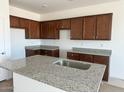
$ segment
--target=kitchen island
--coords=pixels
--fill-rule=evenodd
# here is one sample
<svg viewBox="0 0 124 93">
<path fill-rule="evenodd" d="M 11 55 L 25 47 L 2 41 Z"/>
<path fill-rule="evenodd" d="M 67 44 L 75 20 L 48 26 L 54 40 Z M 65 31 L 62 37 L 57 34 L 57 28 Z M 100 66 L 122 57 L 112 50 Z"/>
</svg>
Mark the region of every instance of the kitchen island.
<svg viewBox="0 0 124 93">
<path fill-rule="evenodd" d="M 46 56 L 36 55 L 37 56 L 28 57 L 23 59 L 17 60 L 10 62 L 0 63 L 0 67 L 4 68 L 13 72 L 14 86 L 14 91 L 17 92 L 39 92 L 50 92 L 48 91 L 55 92 L 61 92 L 65 91 L 70 92 L 95 92 L 99 91 L 99 89 L 103 76 L 105 70 L 105 66 L 104 65 L 96 64 L 80 61 L 71 60 L 58 58 L 54 57 L 50 57 Z M 82 70 L 80 69 L 74 68 L 66 66 L 63 66 L 55 64 L 55 63 L 60 60 L 65 60 L 70 62 L 74 62 L 86 64 L 88 64 L 91 66 L 87 69 Z"/>
</svg>

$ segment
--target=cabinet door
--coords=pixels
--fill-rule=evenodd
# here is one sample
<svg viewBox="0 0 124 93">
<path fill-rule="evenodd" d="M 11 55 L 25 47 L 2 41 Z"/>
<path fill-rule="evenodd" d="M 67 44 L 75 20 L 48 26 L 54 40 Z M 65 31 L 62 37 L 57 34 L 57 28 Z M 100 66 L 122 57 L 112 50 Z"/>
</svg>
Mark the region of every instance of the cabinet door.
<svg viewBox="0 0 124 93">
<path fill-rule="evenodd" d="M 29 37 L 29 23 L 30 21 L 26 19 L 20 18 L 20 27 L 25 29 L 25 36 L 27 40 Z"/>
<path fill-rule="evenodd" d="M 60 34 L 60 30 L 61 22 L 62 21 L 58 20 L 53 22 L 56 24 L 54 24 L 54 28 L 55 32 L 54 31 L 55 36 L 54 39 L 59 39 L 60 37 L 59 38 Z"/>
<path fill-rule="evenodd" d="M 85 54 L 80 54 L 80 61 L 93 62 L 93 55 Z"/>
<path fill-rule="evenodd" d="M 61 25 L 60 29 L 70 29 L 70 19 L 65 19 L 61 20 Z"/>
<path fill-rule="evenodd" d="M 70 59 L 75 60 L 79 60 L 79 54 L 75 53 L 67 52 L 67 58 Z"/>
<path fill-rule="evenodd" d="M 97 16 L 97 28 L 96 39 L 99 40 L 111 40 L 111 35 L 112 21 L 112 14 L 104 14 L 106 15 L 101 15 Z"/>
<path fill-rule="evenodd" d="M 41 35 L 43 39 L 48 39 L 48 35 L 47 35 L 49 31 L 49 26 L 48 22 L 43 22 L 42 25 L 42 35 Z"/>
<path fill-rule="evenodd" d="M 39 22 L 30 20 L 29 25 L 29 38 L 32 39 L 40 39 L 40 23 Z"/>
<path fill-rule="evenodd" d="M 45 55 L 44 53 L 44 55 L 48 56 L 52 56 L 52 51 L 48 50 L 44 50 Z"/>
<path fill-rule="evenodd" d="M 71 39 L 74 40 L 81 40 L 83 35 L 82 30 L 83 32 L 83 18 L 74 18 L 72 19 L 71 20 Z"/>
<path fill-rule="evenodd" d="M 51 56 L 55 57 L 59 57 L 59 50 L 54 50 L 52 51 L 53 53 L 52 52 L 53 55 Z"/>
<path fill-rule="evenodd" d="M 35 50 L 35 55 L 41 55 L 41 51 L 39 50 Z"/>
<path fill-rule="evenodd" d="M 41 30 L 42 28 L 41 32 L 42 30 L 41 34 L 41 37 L 45 39 L 59 39 L 59 33 L 60 25 L 61 25 L 60 21 L 48 21 L 50 22 L 45 22 L 41 23 L 41 28 L 42 26 Z"/>
<path fill-rule="evenodd" d="M 43 24 L 44 23 L 40 22 L 40 39 L 44 39 L 43 28 Z"/>
<path fill-rule="evenodd" d="M 94 63 L 96 63 L 106 65 L 106 69 L 104 75 L 103 80 L 108 81 L 109 75 L 109 57 L 105 56 L 94 56 Z"/>
<path fill-rule="evenodd" d="M 20 27 L 19 18 L 14 16 L 10 16 L 10 27 L 15 28 L 19 28 Z"/>
<path fill-rule="evenodd" d="M 26 49 L 26 57 L 27 57 L 35 55 L 34 51 Z"/>
<path fill-rule="evenodd" d="M 52 21 L 50 22 L 49 23 L 49 29 L 47 34 L 48 36 L 47 35 L 48 39 L 55 39 L 55 29 L 56 31 L 55 23 L 56 22 Z"/>
<path fill-rule="evenodd" d="M 96 28 L 96 16 L 88 16 L 90 17 L 85 17 L 84 20 L 84 25 L 83 36 L 83 40 L 95 40 Z"/>
</svg>

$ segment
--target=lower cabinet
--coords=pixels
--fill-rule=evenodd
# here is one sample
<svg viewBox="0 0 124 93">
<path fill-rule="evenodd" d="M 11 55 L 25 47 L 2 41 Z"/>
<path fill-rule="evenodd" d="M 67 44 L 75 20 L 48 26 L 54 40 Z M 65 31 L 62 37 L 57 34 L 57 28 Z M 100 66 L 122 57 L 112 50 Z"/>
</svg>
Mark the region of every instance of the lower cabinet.
<svg viewBox="0 0 124 93">
<path fill-rule="evenodd" d="M 26 57 L 37 55 L 43 55 L 55 57 L 59 57 L 59 50 L 41 50 L 43 49 L 39 50 L 33 50 L 28 49 L 24 50 L 26 51 Z"/>
<path fill-rule="evenodd" d="M 94 56 L 94 63 L 102 64 L 106 65 L 106 69 L 104 75 L 103 80 L 108 81 L 109 73 L 109 62 L 110 58 L 107 56 Z"/>
<path fill-rule="evenodd" d="M 37 55 L 40 55 L 40 50 L 31 50 L 27 49 L 25 50 L 26 54 L 26 57 Z"/>
<path fill-rule="evenodd" d="M 51 56 L 55 57 L 59 57 L 59 50 L 41 50 L 41 55 Z"/>
<path fill-rule="evenodd" d="M 85 54 L 80 54 L 80 61 L 94 62 L 93 61 L 93 55 Z"/>
<path fill-rule="evenodd" d="M 70 59 L 75 60 L 79 60 L 79 54 L 75 53 L 68 52 L 67 54 L 67 58 Z"/>
<path fill-rule="evenodd" d="M 67 58 L 69 59 L 81 61 L 91 62 L 94 63 L 106 65 L 106 68 L 103 78 L 104 81 L 108 81 L 109 75 L 109 61 L 110 57 L 108 56 L 92 55 L 86 54 L 75 53 L 71 52 L 67 52 Z"/>
</svg>

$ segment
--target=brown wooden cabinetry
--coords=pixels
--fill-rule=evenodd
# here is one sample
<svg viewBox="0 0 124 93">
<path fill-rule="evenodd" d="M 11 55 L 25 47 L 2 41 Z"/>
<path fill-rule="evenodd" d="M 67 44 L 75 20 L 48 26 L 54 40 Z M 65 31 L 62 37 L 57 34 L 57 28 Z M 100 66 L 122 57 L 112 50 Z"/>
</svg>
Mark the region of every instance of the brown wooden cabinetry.
<svg viewBox="0 0 124 93">
<path fill-rule="evenodd" d="M 104 14 L 100 15 L 88 16 L 80 18 L 75 18 L 71 19 L 71 39 L 73 40 L 77 40 L 75 39 L 80 40 L 111 40 L 111 36 L 112 20 L 112 14 Z"/>
<path fill-rule="evenodd" d="M 59 39 L 60 37 L 60 31 L 61 21 L 60 20 L 56 20 L 55 23 L 55 39 Z"/>
<path fill-rule="evenodd" d="M 19 28 L 20 27 L 19 18 L 14 16 L 10 16 L 10 27 L 15 28 Z"/>
<path fill-rule="evenodd" d="M 64 29 L 70 29 L 70 34 L 71 40 L 111 40 L 111 36 L 112 20 L 112 13 L 108 13 L 110 14 L 105 14 L 89 16 L 73 18 L 58 20 L 49 21 L 41 22 L 30 20 L 13 16 L 10 16 L 10 26 L 14 28 L 24 28 L 26 31 L 26 38 L 29 39 L 59 39 L 59 30 Z"/>
<path fill-rule="evenodd" d="M 59 50 L 41 50 L 43 49 L 38 50 L 34 50 L 26 49 L 26 57 L 37 55 L 42 55 L 55 57 L 59 57 Z"/>
<path fill-rule="evenodd" d="M 41 31 L 41 37 L 44 39 L 59 39 L 59 33 L 60 23 L 61 25 L 60 21 L 56 21 L 58 20 L 54 21 L 44 22 L 41 22 L 41 25 L 42 29 L 41 27 L 42 31 L 41 29 L 42 33 Z"/>
<path fill-rule="evenodd" d="M 55 35 L 54 31 L 55 33 L 55 23 L 51 21 L 52 22 L 48 22 L 48 26 L 47 35 L 47 39 L 54 39 Z"/>
<path fill-rule="evenodd" d="M 29 37 L 29 20 L 28 19 L 20 18 L 20 27 L 24 29 L 25 29 L 25 38 L 28 39 Z"/>
<path fill-rule="evenodd" d="M 96 63 L 106 65 L 106 69 L 104 75 L 103 80 L 108 81 L 109 73 L 109 57 L 107 56 L 94 56 L 94 63 Z"/>
<path fill-rule="evenodd" d="M 82 40 L 82 38 L 83 32 L 82 34 L 83 28 L 83 18 L 72 18 L 71 21 L 71 39 L 74 40 Z"/>
<path fill-rule="evenodd" d="M 62 20 L 61 21 L 61 25 L 60 29 L 70 29 L 70 25 L 71 27 L 70 23 L 70 19 L 64 19 Z"/>
<path fill-rule="evenodd" d="M 41 55 L 51 56 L 55 57 L 59 57 L 59 50 L 41 50 Z"/>
<path fill-rule="evenodd" d="M 67 58 L 70 59 L 75 60 L 79 60 L 79 54 L 78 53 L 74 53 L 68 52 L 67 54 Z"/>
<path fill-rule="evenodd" d="M 96 40 L 111 40 L 111 35 L 112 21 L 112 14 L 103 14 L 105 15 L 101 15 L 97 16 L 97 27 Z"/>
<path fill-rule="evenodd" d="M 26 49 L 26 57 L 37 55 L 40 55 L 41 51 L 40 53 L 40 50 L 32 50 Z"/>
<path fill-rule="evenodd" d="M 99 56 L 95 55 L 83 54 L 79 53 L 67 52 L 67 58 L 70 59 L 74 60 L 83 61 L 94 63 L 106 65 L 106 69 L 104 75 L 103 80 L 108 81 L 109 75 L 109 56 L 101 56 L 97 55 Z"/>
<path fill-rule="evenodd" d="M 80 54 L 80 61 L 93 62 L 93 55 L 85 54 Z"/>
<path fill-rule="evenodd" d="M 41 34 L 40 34 L 42 39 L 47 39 L 48 38 L 48 34 L 47 36 L 49 30 L 49 26 L 48 22 L 41 22 Z"/>
<path fill-rule="evenodd" d="M 32 39 L 40 39 L 40 23 L 36 21 L 30 20 L 29 23 L 29 38 Z"/>
<path fill-rule="evenodd" d="M 17 28 L 21 28 L 25 29 L 26 33 L 25 37 L 26 35 L 26 39 L 40 39 L 40 23 L 37 21 L 30 20 L 18 17 L 12 16 L 10 16 L 10 27 Z"/>
<path fill-rule="evenodd" d="M 96 16 L 88 16 L 90 17 L 85 17 L 84 20 L 83 29 L 84 27 L 83 34 L 83 40 L 95 40 L 95 35 L 96 37 L 95 33 L 96 35 Z"/>
</svg>

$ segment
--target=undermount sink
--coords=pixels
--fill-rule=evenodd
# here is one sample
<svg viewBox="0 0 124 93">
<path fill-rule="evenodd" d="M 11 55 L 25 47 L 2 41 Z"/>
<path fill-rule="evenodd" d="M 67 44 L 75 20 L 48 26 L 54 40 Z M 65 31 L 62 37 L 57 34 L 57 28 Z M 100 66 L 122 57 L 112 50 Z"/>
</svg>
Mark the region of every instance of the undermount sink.
<svg viewBox="0 0 124 93">
<path fill-rule="evenodd" d="M 89 64 L 87 64 L 76 62 L 64 60 L 60 60 L 56 62 L 53 63 L 57 65 L 64 66 L 74 68 L 84 70 L 88 70 L 89 69 L 91 65 Z"/>
</svg>

